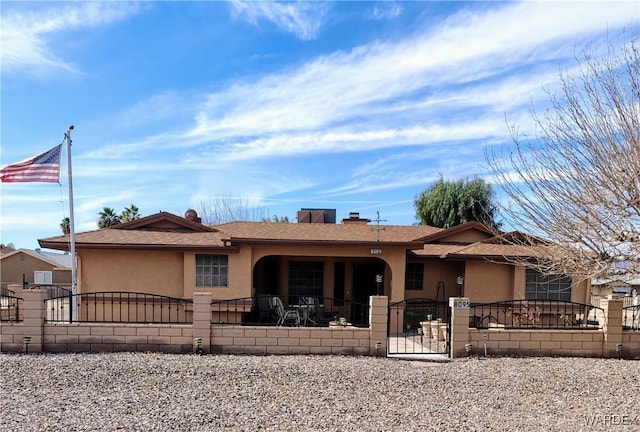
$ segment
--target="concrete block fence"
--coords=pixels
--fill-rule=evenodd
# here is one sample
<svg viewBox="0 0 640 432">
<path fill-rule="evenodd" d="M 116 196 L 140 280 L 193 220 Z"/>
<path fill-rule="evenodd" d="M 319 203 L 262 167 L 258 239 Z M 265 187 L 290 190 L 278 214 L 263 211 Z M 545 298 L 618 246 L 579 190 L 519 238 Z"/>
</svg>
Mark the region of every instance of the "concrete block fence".
<svg viewBox="0 0 640 432">
<path fill-rule="evenodd" d="M 198 292 L 193 296 L 193 322 L 189 324 L 146 324 L 78 322 L 71 323 L 46 321 L 46 290 L 36 289 L 22 292 L 24 313 L 23 321 L 0 322 L 0 348 L 2 352 L 93 352 L 146 351 L 176 353 L 194 352 L 194 342 L 197 338 L 204 353 L 281 354 L 315 354 L 386 355 L 387 313 L 388 302 L 386 297 L 370 297 L 370 328 L 345 327 L 325 328 L 218 325 L 211 323 L 211 294 Z M 24 337 L 30 338 L 27 345 Z"/>
<path fill-rule="evenodd" d="M 93 352 L 146 351 L 176 353 L 194 352 L 194 340 L 198 338 L 205 353 L 227 353 L 264 355 L 279 354 L 333 354 L 387 356 L 388 298 L 384 296 L 370 296 L 370 328 L 342 327 L 284 327 L 221 325 L 211 323 L 211 293 L 195 292 L 193 299 L 193 322 L 189 324 L 145 324 L 81 322 L 77 323 L 46 322 L 46 290 L 28 290 L 23 292 L 23 321 L 0 322 L 0 348 L 2 352 Z M 483 355 L 485 346 L 489 355 L 621 357 L 640 357 L 640 331 L 622 331 L 623 304 L 621 300 L 609 299 L 602 301 L 604 323 L 600 330 L 583 330 L 511 329 L 499 328 L 481 329 L 469 328 L 469 298 L 451 298 L 450 346 L 452 359 L 470 354 Z"/>
<path fill-rule="evenodd" d="M 616 357 L 632 358 L 640 356 L 640 331 L 623 331 L 623 301 L 619 299 L 603 299 L 601 303 L 604 321 L 601 330 L 551 329 L 523 328 L 519 329 L 492 328 L 486 329 L 468 328 L 469 313 L 470 309 L 452 309 L 451 357 L 462 357 L 468 355 L 466 344 L 471 344 L 471 355 L 484 355 L 485 344 L 489 355 L 544 356 L 560 356 L 603 357 L 607 358 Z M 451 306 L 456 301 L 468 301 L 468 298 L 451 298 Z"/>
</svg>

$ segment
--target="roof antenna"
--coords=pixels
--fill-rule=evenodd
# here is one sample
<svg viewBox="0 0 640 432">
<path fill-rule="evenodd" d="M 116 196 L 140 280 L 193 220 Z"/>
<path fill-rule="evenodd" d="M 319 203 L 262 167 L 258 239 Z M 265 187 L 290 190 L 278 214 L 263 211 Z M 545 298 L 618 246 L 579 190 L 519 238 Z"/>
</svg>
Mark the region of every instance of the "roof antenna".
<svg viewBox="0 0 640 432">
<path fill-rule="evenodd" d="M 380 219 L 380 215 L 378 210 L 376 213 L 377 217 L 374 221 L 375 221 L 377 225 L 376 228 L 372 228 L 372 229 L 377 231 L 377 239 L 376 241 L 380 242 L 380 231 L 386 230 L 385 229 L 385 227 L 380 227 L 380 222 L 385 222 L 388 220 L 384 220 Z"/>
</svg>

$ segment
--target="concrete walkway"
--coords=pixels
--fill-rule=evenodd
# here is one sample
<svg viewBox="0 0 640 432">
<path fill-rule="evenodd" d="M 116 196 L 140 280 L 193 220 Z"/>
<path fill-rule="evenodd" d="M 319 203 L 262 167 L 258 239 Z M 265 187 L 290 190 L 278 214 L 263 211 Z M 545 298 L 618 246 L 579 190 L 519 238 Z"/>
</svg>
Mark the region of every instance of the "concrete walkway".
<svg viewBox="0 0 640 432">
<path fill-rule="evenodd" d="M 423 339 L 418 335 L 405 337 L 403 334 L 388 337 L 388 352 L 387 357 L 396 359 L 435 362 L 449 362 L 450 360 L 446 354 L 441 354 L 444 349 L 444 341 L 438 341 L 428 338 Z M 393 351 L 393 355 L 388 353 Z"/>
</svg>

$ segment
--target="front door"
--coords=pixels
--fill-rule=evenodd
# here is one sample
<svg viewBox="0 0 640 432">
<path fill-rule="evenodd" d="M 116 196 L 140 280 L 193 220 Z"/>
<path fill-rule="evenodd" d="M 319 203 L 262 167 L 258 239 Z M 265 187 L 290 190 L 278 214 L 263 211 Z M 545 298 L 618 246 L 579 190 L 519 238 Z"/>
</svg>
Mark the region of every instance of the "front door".
<svg viewBox="0 0 640 432">
<path fill-rule="evenodd" d="M 381 262 L 354 263 L 352 268 L 353 272 L 352 297 L 353 303 L 350 308 L 350 320 L 353 322 L 368 323 L 368 313 L 369 297 L 377 294 L 378 290 L 378 285 L 376 281 L 376 276 L 381 274 L 384 279 L 384 263 L 380 261 Z M 381 295 L 383 289 L 382 284 L 380 284 Z"/>
<path fill-rule="evenodd" d="M 357 303 L 369 304 L 369 297 L 378 294 L 378 284 L 376 281 L 376 277 L 380 275 L 384 278 L 384 262 L 374 262 L 372 263 L 353 263 L 353 283 L 352 287 L 353 293 L 353 301 Z M 380 294 L 383 294 L 383 285 L 381 282 L 380 287 Z"/>
</svg>

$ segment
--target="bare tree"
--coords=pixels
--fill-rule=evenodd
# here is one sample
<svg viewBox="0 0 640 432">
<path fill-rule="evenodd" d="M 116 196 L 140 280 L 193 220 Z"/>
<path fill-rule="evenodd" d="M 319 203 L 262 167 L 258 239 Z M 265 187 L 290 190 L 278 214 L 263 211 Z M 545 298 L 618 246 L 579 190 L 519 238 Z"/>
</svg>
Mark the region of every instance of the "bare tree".
<svg viewBox="0 0 640 432">
<path fill-rule="evenodd" d="M 527 264 L 547 274 L 565 274 L 582 279 L 601 276 L 615 267 L 622 273 L 638 273 L 640 265 L 640 54 L 637 41 L 632 41 L 617 51 L 610 45 L 607 56 L 599 58 L 587 53 L 578 62 L 580 72 L 573 77 L 561 71 L 561 89 L 556 95 L 549 92 L 551 107 L 540 114 L 532 110 L 536 133 L 534 137 L 526 137 L 516 126 L 509 126 L 515 148 L 507 155 L 487 152 L 487 159 L 509 201 L 501 213 L 515 225 L 546 241 L 534 247 L 539 259 Z"/>
<path fill-rule="evenodd" d="M 207 201 L 200 201 L 197 206 L 197 211 L 202 220 L 202 223 L 206 225 L 212 225 L 236 221 L 261 221 L 269 218 L 268 213 L 265 207 L 258 206 L 249 199 L 240 197 L 220 196 L 216 196 Z"/>
</svg>

